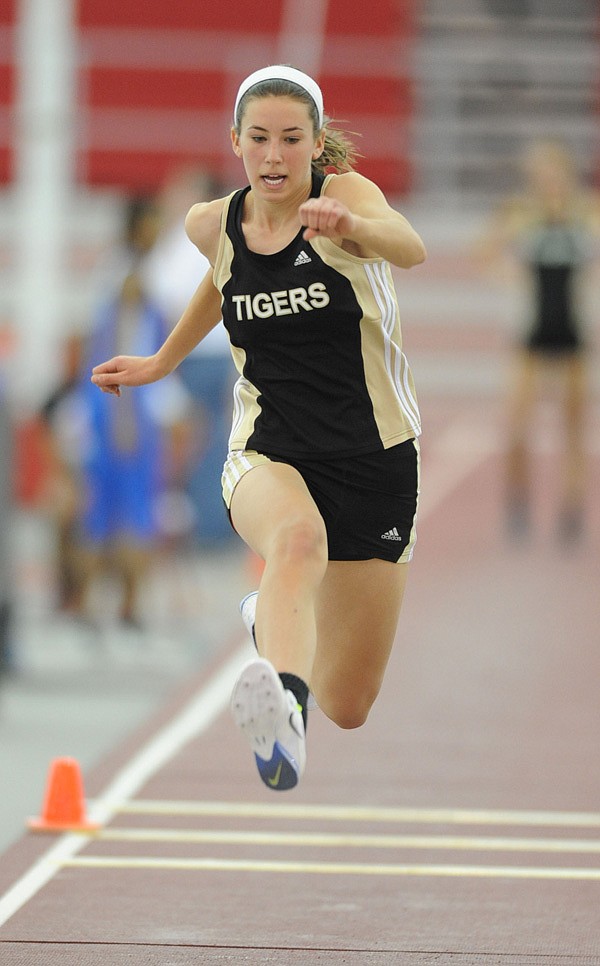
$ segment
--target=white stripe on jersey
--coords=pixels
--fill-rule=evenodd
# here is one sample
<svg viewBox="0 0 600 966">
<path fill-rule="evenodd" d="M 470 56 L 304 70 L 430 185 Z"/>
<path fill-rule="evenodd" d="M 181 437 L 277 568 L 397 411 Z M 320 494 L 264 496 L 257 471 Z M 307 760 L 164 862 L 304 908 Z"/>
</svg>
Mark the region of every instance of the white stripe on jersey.
<svg viewBox="0 0 600 966">
<path fill-rule="evenodd" d="M 232 425 L 229 438 L 229 449 L 242 423 L 244 418 L 245 412 L 243 404 L 241 400 L 241 395 L 242 389 L 250 387 L 250 384 L 245 377 L 240 376 L 237 380 L 233 388 L 233 406 Z"/>
<path fill-rule="evenodd" d="M 416 436 L 421 434 L 421 426 L 418 405 L 409 384 L 409 369 L 406 358 L 398 345 L 394 342 L 392 337 L 397 324 L 397 314 L 398 310 L 395 295 L 390 289 L 384 263 L 367 263 L 364 267 L 372 291 L 381 314 L 385 351 L 384 355 L 386 369 L 397 394 L 401 406 Z"/>
</svg>

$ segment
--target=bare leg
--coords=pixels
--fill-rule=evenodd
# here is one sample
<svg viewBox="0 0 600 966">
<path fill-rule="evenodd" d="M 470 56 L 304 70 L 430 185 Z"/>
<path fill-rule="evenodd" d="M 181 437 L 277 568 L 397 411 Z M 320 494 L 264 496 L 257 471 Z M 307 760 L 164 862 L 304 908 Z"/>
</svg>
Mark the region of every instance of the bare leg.
<svg viewBox="0 0 600 966">
<path fill-rule="evenodd" d="M 140 588 L 149 571 L 153 556 L 152 551 L 149 547 L 140 545 L 120 543 L 115 549 L 114 558 L 116 567 L 122 581 L 123 595 L 120 610 L 121 619 L 126 623 L 136 624 L 136 612 Z"/>
<path fill-rule="evenodd" d="M 585 481 L 585 413 L 587 393 L 587 374 L 584 360 L 577 355 L 566 362 L 565 411 L 566 452 L 565 481 L 565 505 L 578 505 L 582 503 Z"/>
<path fill-rule="evenodd" d="M 316 647 L 315 596 L 327 568 L 327 541 L 323 521 L 299 473 L 285 463 L 272 463 L 255 467 L 240 480 L 233 494 L 231 513 L 233 524 L 244 541 L 265 560 L 257 607 L 255 633 L 259 653 L 273 664 L 277 670 L 292 673 L 309 681 Z"/>
<path fill-rule="evenodd" d="M 231 504 L 232 521 L 242 539 L 266 561 L 256 608 L 255 636 L 259 653 L 268 660 L 257 659 L 243 669 L 233 689 L 231 704 L 233 718 L 250 743 L 262 781 L 272 789 L 294 788 L 303 771 L 306 758 L 301 712 L 306 700 L 306 684 L 310 684 L 323 711 L 342 728 L 354 728 L 363 724 L 378 693 L 393 644 L 408 567 L 380 560 L 327 562 L 327 537 L 323 520 L 299 472 L 284 464 L 269 463 L 256 466 L 242 477 L 235 488 Z"/>
<path fill-rule="evenodd" d="M 321 709 L 342 728 L 354 728 L 363 724 L 380 689 L 395 637 L 408 573 L 408 564 L 396 564 L 377 559 L 362 561 L 331 561 L 318 593 L 317 610 L 318 641 L 310 687 Z"/>
<path fill-rule="evenodd" d="M 509 416 L 507 462 L 506 466 L 507 502 L 509 517 L 509 526 L 515 535 L 520 535 L 527 525 L 530 494 L 529 457 L 527 450 L 527 434 L 537 393 L 539 373 L 538 361 L 529 351 L 521 351 L 517 358 L 509 400 Z"/>
<path fill-rule="evenodd" d="M 559 526 L 560 536 L 567 541 L 580 537 L 583 522 L 583 509 L 586 471 L 585 436 L 585 415 L 587 392 L 587 374 L 584 360 L 579 356 L 573 356 L 566 360 L 564 368 L 564 424 L 565 438 L 563 480 L 563 498 Z"/>
</svg>

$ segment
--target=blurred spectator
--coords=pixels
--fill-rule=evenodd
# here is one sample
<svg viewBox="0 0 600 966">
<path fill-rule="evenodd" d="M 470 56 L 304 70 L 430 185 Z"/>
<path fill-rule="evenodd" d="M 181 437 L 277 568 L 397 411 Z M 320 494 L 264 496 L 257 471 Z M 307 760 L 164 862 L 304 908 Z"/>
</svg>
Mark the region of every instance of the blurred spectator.
<svg viewBox="0 0 600 966">
<path fill-rule="evenodd" d="M 82 573 L 80 609 L 85 609 L 85 593 L 96 576 L 107 570 L 119 579 L 122 590 L 119 614 L 124 624 L 138 625 L 138 595 L 155 555 L 161 536 L 159 506 L 163 493 L 186 459 L 188 397 L 176 375 L 168 378 L 163 386 L 147 386 L 139 393 L 125 394 L 117 407 L 113 398 L 98 392 L 90 382 L 88 365 L 79 392 L 86 420 L 82 465 L 84 500 L 80 521 L 80 544 Z M 113 278 L 105 281 L 105 294 L 98 308 L 89 340 L 89 359 L 122 353 L 152 353 L 161 345 L 168 331 L 166 320 L 144 287 L 141 266 L 156 240 L 160 223 L 159 211 L 153 198 L 133 198 L 128 206 L 124 242 L 112 258 Z"/>
<path fill-rule="evenodd" d="M 81 457 L 83 442 L 83 415 L 80 396 L 80 388 L 85 347 L 83 336 L 79 333 L 68 336 L 64 346 L 64 371 L 63 378 L 41 408 L 39 416 L 44 432 L 41 440 L 44 475 L 41 502 L 56 528 L 56 558 L 55 562 L 58 608 L 67 612 L 79 610 L 83 591 L 83 581 L 78 534 L 78 521 L 82 507 Z"/>
<path fill-rule="evenodd" d="M 204 546 L 216 546 L 236 539 L 223 511 L 220 480 L 230 427 L 232 391 L 235 378 L 228 338 L 223 326 L 220 322 L 182 363 L 177 372 L 194 401 L 194 454 L 187 483 L 187 490 L 192 500 L 196 518 L 195 531 L 197 541 Z M 206 169 L 193 166 L 185 166 L 174 171 L 160 195 L 162 227 L 156 243 L 143 263 L 144 285 L 154 302 L 165 315 L 171 328 L 176 324 L 195 290 L 210 266 L 208 261 L 188 239 L 184 226 L 185 217 L 193 203 L 210 200 L 219 194 L 218 184 Z"/>
<path fill-rule="evenodd" d="M 532 493 L 529 452 L 529 438 L 535 406 L 543 389 L 550 384 L 560 397 L 564 432 L 564 460 L 558 534 L 566 542 L 579 538 L 584 524 L 585 456 L 585 413 L 588 394 L 587 371 L 587 342 L 583 317 L 582 283 L 585 272 L 597 258 L 600 233 L 600 198 L 581 184 L 572 155 L 564 144 L 545 139 L 529 145 L 523 159 L 523 192 L 505 200 L 495 213 L 479 252 L 485 261 L 496 266 L 507 257 L 519 269 L 531 298 L 526 329 L 515 353 L 509 404 L 509 435 L 507 459 L 507 510 L 510 533 L 523 537 L 530 524 Z"/>
</svg>

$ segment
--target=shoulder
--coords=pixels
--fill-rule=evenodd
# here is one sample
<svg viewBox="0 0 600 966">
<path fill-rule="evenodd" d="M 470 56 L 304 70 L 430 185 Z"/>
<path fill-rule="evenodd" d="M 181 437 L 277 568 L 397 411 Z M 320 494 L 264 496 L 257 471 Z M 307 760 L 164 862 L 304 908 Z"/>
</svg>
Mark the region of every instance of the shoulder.
<svg viewBox="0 0 600 966">
<path fill-rule="evenodd" d="M 209 260 L 213 264 L 217 254 L 223 212 L 231 196 L 199 203 L 192 206 L 185 217 L 185 229 L 188 237 L 192 242 Z"/>
<path fill-rule="evenodd" d="M 387 204 L 384 194 L 374 182 L 357 172 L 353 171 L 340 174 L 334 174 L 327 178 L 323 191 L 326 196 L 335 198 L 350 207 L 354 207 L 363 203 L 374 203 Z"/>
</svg>

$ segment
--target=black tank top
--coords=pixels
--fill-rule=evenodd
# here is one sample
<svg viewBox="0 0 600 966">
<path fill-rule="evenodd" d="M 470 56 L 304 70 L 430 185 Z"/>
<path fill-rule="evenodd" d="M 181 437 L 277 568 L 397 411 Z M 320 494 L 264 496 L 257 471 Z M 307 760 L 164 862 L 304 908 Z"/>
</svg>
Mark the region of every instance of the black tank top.
<svg viewBox="0 0 600 966">
<path fill-rule="evenodd" d="M 230 449 L 251 449 L 272 455 L 323 458 L 374 452 L 418 435 L 420 426 L 412 378 L 401 350 L 399 319 L 389 266 L 380 259 L 362 259 L 348 255 L 327 239 L 303 240 L 303 230 L 282 250 L 269 256 L 248 250 L 242 229 L 244 201 L 249 187 L 231 194 L 226 207 L 214 277 L 222 296 L 222 314 L 240 377 L 234 391 L 234 413 Z M 310 196 L 318 197 L 326 179 L 314 173 Z"/>
<path fill-rule="evenodd" d="M 579 348 L 582 343 L 581 323 L 576 305 L 577 297 L 576 288 L 580 270 L 586 260 L 588 247 L 587 238 L 575 224 L 555 222 L 541 223 L 532 231 L 524 246 L 524 256 L 532 277 L 533 287 L 533 319 L 527 343 L 531 348 L 560 351 Z"/>
</svg>

